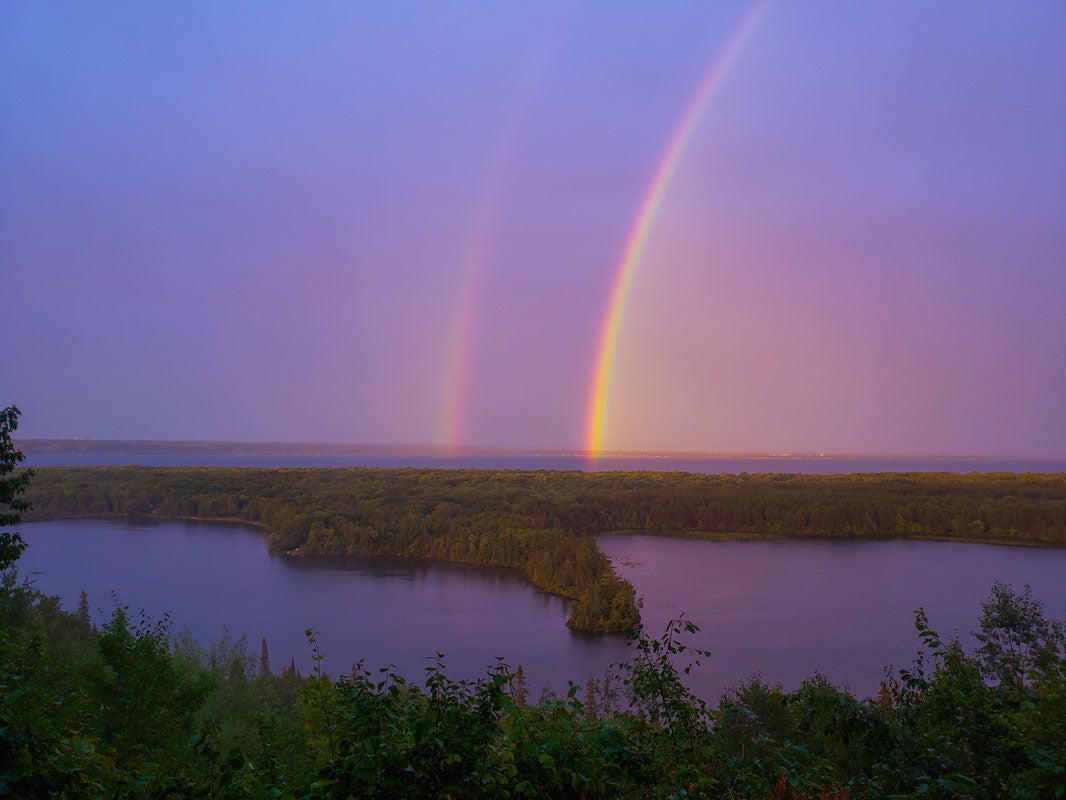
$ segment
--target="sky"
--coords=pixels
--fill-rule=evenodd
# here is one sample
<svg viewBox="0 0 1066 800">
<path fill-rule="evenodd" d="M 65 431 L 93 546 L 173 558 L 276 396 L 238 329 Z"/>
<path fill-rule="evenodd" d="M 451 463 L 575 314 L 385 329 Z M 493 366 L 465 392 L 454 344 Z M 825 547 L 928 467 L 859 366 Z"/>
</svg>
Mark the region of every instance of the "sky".
<svg viewBox="0 0 1066 800">
<path fill-rule="evenodd" d="M 623 1 L 317 3 L 239 2 L 133 4 L 101 0 L 93 3 L 0 3 L 0 264 L 5 324 L 0 404 L 21 407 L 20 435 L 747 453 L 1062 455 L 1066 449 L 1066 3 L 957 1 L 660 3 Z"/>
</svg>

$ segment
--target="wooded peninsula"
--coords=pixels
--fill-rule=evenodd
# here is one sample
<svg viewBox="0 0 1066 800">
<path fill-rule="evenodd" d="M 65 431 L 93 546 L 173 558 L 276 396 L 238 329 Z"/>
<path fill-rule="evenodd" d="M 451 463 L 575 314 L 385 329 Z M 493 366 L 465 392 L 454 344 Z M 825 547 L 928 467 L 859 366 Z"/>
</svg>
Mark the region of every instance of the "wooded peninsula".
<svg viewBox="0 0 1066 800">
<path fill-rule="evenodd" d="M 25 521 L 81 517 L 145 516 L 237 521 L 259 526 L 269 534 L 270 551 L 309 555 L 428 557 L 456 562 L 521 568 L 534 586 L 574 601 L 568 626 L 585 631 L 628 631 L 640 620 L 632 585 L 615 574 L 593 536 L 624 530 L 652 535 L 715 537 L 740 535 L 836 538 L 923 538 L 1048 546 L 1066 546 L 1066 474 L 1010 473 L 878 473 L 838 475 L 763 474 L 709 475 L 688 473 L 349 468 L 202 468 L 93 467 L 37 469 L 27 497 L 33 508 Z"/>
</svg>

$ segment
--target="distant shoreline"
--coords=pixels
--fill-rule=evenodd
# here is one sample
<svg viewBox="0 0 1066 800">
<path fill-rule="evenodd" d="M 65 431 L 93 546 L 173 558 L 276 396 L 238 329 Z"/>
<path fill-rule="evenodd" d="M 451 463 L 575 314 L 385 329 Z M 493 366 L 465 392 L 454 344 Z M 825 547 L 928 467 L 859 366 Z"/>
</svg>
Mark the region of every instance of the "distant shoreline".
<svg viewBox="0 0 1066 800">
<path fill-rule="evenodd" d="M 832 536 L 755 532 L 725 532 L 690 530 L 671 530 L 629 529 L 594 534 L 595 539 L 613 536 L 644 536 L 658 538 L 707 541 L 724 543 L 747 542 L 847 542 L 862 543 L 899 541 L 936 542 L 1047 549 L 1066 549 L 1066 543 L 1049 541 L 1020 540 L 991 536 L 973 536 L 961 537 L 948 535 L 924 534 L 897 535 L 893 534 L 874 535 L 868 534 L 844 534 Z"/>
<path fill-rule="evenodd" d="M 352 443 L 202 441 L 69 438 L 19 438 L 15 443 L 28 457 L 47 454 L 104 455 L 165 455 L 331 457 L 360 456 L 493 457 L 498 456 L 583 458 L 594 459 L 630 458 L 635 459 L 775 460 L 820 461 L 848 460 L 859 461 L 959 461 L 976 460 L 999 461 L 1025 460 L 1030 461 L 1066 461 L 1066 455 L 991 454 L 823 453 L 779 452 L 766 453 L 678 451 L 641 451 L 623 450 L 594 453 L 576 449 L 498 446 L 494 447 Z"/>
</svg>

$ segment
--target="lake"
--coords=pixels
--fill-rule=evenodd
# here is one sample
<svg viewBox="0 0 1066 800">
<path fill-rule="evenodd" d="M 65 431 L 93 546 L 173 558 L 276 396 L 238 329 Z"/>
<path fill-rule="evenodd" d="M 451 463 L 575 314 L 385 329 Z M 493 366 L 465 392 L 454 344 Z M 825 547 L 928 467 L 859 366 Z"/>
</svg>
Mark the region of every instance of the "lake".
<svg viewBox="0 0 1066 800">
<path fill-rule="evenodd" d="M 422 454 L 383 455 L 375 454 L 327 455 L 171 453 L 136 452 L 132 453 L 105 453 L 35 452 L 27 447 L 25 466 L 104 466 L 127 465 L 153 466 L 278 467 L 353 467 L 467 469 L 565 470 L 602 471 L 680 471 L 709 474 L 775 473 L 826 474 L 873 472 L 1032 472 L 1049 473 L 1066 472 L 1066 458 L 928 457 L 924 458 L 755 456 L 747 457 L 626 455 L 591 458 L 583 455 L 517 453 L 505 455 L 459 455 L 455 456 Z"/>
<path fill-rule="evenodd" d="M 564 691 L 568 679 L 580 682 L 627 656 L 626 642 L 616 637 L 575 634 L 565 627 L 569 603 L 533 588 L 517 570 L 387 558 L 317 559 L 268 554 L 264 535 L 248 527 L 208 523 L 77 520 L 24 524 L 19 528 L 29 545 L 19 565 L 43 592 L 60 595 L 66 608 L 75 609 L 79 592 L 86 590 L 96 621 L 106 619 L 114 605 L 110 591 L 136 615 L 142 608 L 155 619 L 171 611 L 175 632 L 187 626 L 203 643 L 220 638 L 225 626 L 232 635 L 244 635 L 257 656 L 261 636 L 267 638 L 275 671 L 294 661 L 306 673 L 312 664 L 304 629 L 316 628 L 327 671 L 341 675 L 359 658 L 373 668 L 393 663 L 406 678 L 418 681 L 429 656 L 442 651 L 452 677 L 478 677 L 501 655 L 512 666 L 522 665 L 535 692 L 546 682 Z M 996 579 L 1021 587 L 1027 581 L 1052 615 L 1066 616 L 1066 551 L 969 544 L 907 541 L 833 542 L 802 540 L 715 542 L 632 535 L 601 536 L 600 544 L 644 599 L 643 617 L 649 632 L 659 634 L 669 619 L 683 612 L 703 629 L 691 642 L 714 653 L 692 678 L 695 691 L 710 700 L 756 671 L 790 689 L 816 669 L 863 696 L 877 692 L 884 665 L 908 666 L 917 649 L 913 610 L 924 605 L 933 626 L 943 634 L 975 628 L 981 602 Z"/>
<path fill-rule="evenodd" d="M 1045 615 L 1066 618 L 1066 550 L 948 542 L 894 540 L 864 541 L 786 540 L 716 542 L 635 535 L 600 537 L 600 546 L 644 598 L 643 623 L 650 632 L 662 632 L 669 620 L 683 613 L 702 628 L 693 643 L 713 652 L 701 669 L 700 688 L 709 697 L 759 671 L 769 680 L 790 689 L 817 670 L 864 697 L 879 690 L 883 666 L 909 667 L 918 649 L 914 610 L 924 606 L 931 626 L 945 639 L 956 632 L 968 643 L 992 584 L 998 579 L 1021 592 L 1026 582 L 1045 604 Z"/>
<path fill-rule="evenodd" d="M 250 649 L 258 655 L 261 637 L 266 637 L 275 672 L 293 660 L 306 675 L 311 666 L 310 648 L 303 632 L 314 627 L 328 672 L 344 675 L 359 658 L 373 669 L 393 663 L 408 680 L 420 680 L 428 657 L 443 651 L 452 677 L 478 677 L 501 655 L 514 667 L 521 663 L 534 685 L 602 672 L 607 663 L 625 656 L 625 642 L 573 634 L 565 625 L 570 603 L 532 587 L 518 570 L 393 558 L 309 558 L 267 553 L 267 536 L 249 527 L 206 523 L 75 520 L 24 524 L 18 528 L 29 545 L 19 564 L 23 574 L 32 574 L 40 590 L 62 597 L 64 608 L 75 609 L 80 590 L 86 590 L 95 621 L 108 618 L 114 605 L 110 592 L 135 615 L 144 608 L 155 620 L 172 611 L 175 632 L 187 626 L 201 642 L 217 640 L 226 626 L 232 635 L 246 635 Z"/>
</svg>

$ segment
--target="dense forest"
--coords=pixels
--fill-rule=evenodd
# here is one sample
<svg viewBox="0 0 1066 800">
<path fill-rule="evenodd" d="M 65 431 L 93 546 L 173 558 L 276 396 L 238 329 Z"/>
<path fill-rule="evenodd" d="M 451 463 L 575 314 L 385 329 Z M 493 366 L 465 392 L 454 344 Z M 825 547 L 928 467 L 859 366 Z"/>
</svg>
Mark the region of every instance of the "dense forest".
<svg viewBox="0 0 1066 800">
<path fill-rule="evenodd" d="M 924 537 L 1066 546 L 1066 475 L 899 473 L 846 475 L 638 473 L 343 468 L 339 469 L 165 468 L 39 468 L 28 497 L 34 509 L 28 519 L 132 515 L 239 520 L 262 526 L 269 534 L 270 549 L 308 554 L 417 556 L 521 568 L 535 586 L 574 600 L 569 626 L 582 630 L 627 631 L 638 619 L 632 586 L 617 576 L 595 544 L 594 534 L 623 530 L 672 535 L 752 534 L 821 537 Z"/>
</svg>

